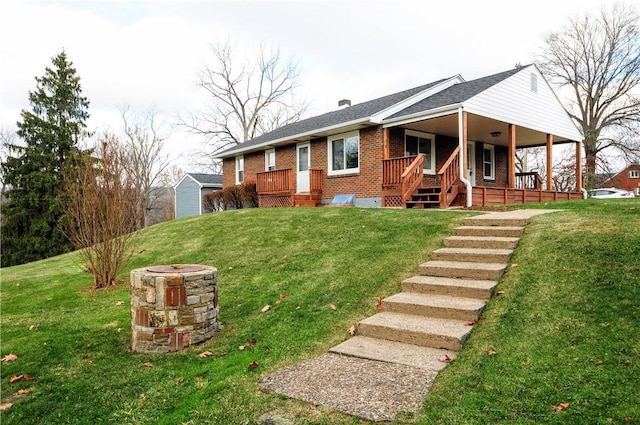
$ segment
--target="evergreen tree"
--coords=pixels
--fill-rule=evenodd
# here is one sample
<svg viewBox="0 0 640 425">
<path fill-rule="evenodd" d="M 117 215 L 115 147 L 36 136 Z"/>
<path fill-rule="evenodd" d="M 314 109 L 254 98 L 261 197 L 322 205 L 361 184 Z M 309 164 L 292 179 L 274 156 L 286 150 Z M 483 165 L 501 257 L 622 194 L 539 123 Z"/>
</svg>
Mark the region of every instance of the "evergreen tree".
<svg viewBox="0 0 640 425">
<path fill-rule="evenodd" d="M 89 116 L 88 110 L 89 102 L 81 93 L 80 79 L 64 51 L 52 58 L 52 68 L 47 67 L 43 77 L 36 77 L 37 89 L 29 94 L 30 110 L 21 110 L 21 121 L 17 122 L 17 134 L 23 143 L 7 145 L 11 153 L 2 165 L 6 185 L 8 202 L 1 207 L 4 218 L 2 225 L 2 267 L 14 265 L 49 257 L 70 251 L 72 246 L 59 230 L 57 224 L 64 213 L 64 207 L 60 196 L 63 186 L 62 165 L 75 149 L 80 138 L 86 135 L 86 121 Z"/>
</svg>

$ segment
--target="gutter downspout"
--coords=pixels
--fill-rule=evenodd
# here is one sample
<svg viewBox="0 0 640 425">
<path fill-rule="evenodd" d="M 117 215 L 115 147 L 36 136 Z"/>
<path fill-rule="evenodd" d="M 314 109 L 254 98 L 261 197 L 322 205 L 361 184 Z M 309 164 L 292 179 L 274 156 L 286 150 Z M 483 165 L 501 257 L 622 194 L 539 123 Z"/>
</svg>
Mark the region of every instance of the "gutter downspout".
<svg viewBox="0 0 640 425">
<path fill-rule="evenodd" d="M 464 157 L 465 153 L 463 150 L 464 147 L 463 132 L 464 131 L 462 118 L 463 108 L 462 106 L 458 106 L 458 123 L 459 145 L 460 149 L 459 156 L 460 154 L 459 165 L 459 177 L 461 181 L 465 184 L 466 190 L 466 207 L 472 207 L 472 186 L 469 180 L 465 178 L 464 168 L 465 166 L 464 161 Z"/>
</svg>

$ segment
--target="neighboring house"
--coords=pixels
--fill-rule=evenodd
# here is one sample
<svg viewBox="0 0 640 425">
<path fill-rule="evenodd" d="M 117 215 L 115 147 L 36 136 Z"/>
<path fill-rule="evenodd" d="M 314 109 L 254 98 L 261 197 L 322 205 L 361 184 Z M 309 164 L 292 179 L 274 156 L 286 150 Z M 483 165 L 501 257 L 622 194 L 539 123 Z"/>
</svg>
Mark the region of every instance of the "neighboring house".
<svg viewBox="0 0 640 425">
<path fill-rule="evenodd" d="M 534 64 L 467 82 L 459 75 L 289 124 L 220 153 L 217 157 L 223 160 L 224 187 L 231 186 L 247 180 L 256 182 L 260 206 L 316 205 L 330 202 L 337 195 L 355 194 L 355 206 L 412 207 L 446 207 L 546 201 L 561 199 L 581 199 L 583 195 L 581 186 L 568 193 L 542 189 L 553 187 L 551 174 L 544 183 L 536 173 L 516 173 L 516 148 L 546 146 L 548 170 L 552 168 L 552 151 L 555 144 L 574 143 L 577 160 L 576 176 L 581 176 L 580 161 L 582 136 L 551 88 Z"/>
<path fill-rule="evenodd" d="M 600 187 L 613 187 L 628 190 L 633 192 L 635 196 L 640 196 L 640 163 L 630 165 L 611 178 L 600 185 Z"/>
<path fill-rule="evenodd" d="M 223 185 L 223 179 L 221 175 L 213 174 L 188 173 L 174 186 L 175 194 L 175 219 L 189 216 L 200 215 L 205 212 L 203 204 L 203 196 L 208 193 L 221 189 Z"/>
</svg>

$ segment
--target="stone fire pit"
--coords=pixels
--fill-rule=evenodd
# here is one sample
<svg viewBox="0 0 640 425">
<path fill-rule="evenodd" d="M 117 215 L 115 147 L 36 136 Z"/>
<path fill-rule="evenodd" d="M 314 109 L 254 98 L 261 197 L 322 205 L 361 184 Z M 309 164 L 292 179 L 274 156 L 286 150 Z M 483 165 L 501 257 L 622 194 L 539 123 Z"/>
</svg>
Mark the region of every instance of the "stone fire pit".
<svg viewBox="0 0 640 425">
<path fill-rule="evenodd" d="M 130 274 L 131 288 L 131 303 L 132 327 L 131 350 L 135 352 L 150 353 L 164 353 L 183 350 L 191 345 L 206 341 L 213 336 L 218 327 L 218 301 L 217 268 L 199 265 L 162 265 L 132 270 Z"/>
</svg>

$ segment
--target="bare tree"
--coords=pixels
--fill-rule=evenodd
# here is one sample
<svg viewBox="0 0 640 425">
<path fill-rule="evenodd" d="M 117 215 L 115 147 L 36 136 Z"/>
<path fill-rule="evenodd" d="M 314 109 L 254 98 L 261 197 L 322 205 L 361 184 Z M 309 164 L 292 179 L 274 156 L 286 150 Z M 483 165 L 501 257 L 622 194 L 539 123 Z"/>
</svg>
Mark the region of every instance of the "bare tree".
<svg viewBox="0 0 640 425">
<path fill-rule="evenodd" d="M 159 114 L 158 110 L 152 107 L 142 114 L 137 114 L 126 106 L 121 108 L 121 116 L 123 125 L 124 141 L 128 157 L 127 163 L 130 168 L 129 173 L 136 181 L 140 193 L 138 207 L 142 211 L 140 227 L 146 227 L 150 225 L 152 212 L 163 206 L 159 205 L 164 203 L 164 192 L 157 187 L 165 170 L 171 165 L 170 157 L 165 152 L 164 145 L 170 134 L 158 120 Z"/>
<path fill-rule="evenodd" d="M 199 152 L 200 157 L 207 158 L 206 164 L 210 166 L 210 157 L 216 153 L 244 142 L 276 128 L 299 120 L 307 108 L 307 104 L 295 95 L 300 83 L 298 66 L 290 60 L 282 59 L 279 51 L 260 46 L 252 57 L 243 58 L 235 46 L 227 40 L 211 46 L 212 60 L 201 69 L 197 77 L 197 87 L 203 91 L 207 97 L 205 110 L 193 115 L 187 120 L 179 118 L 180 124 L 193 134 L 204 137 L 206 147 Z"/>
<path fill-rule="evenodd" d="M 597 162 L 596 157 L 605 149 L 614 148 L 632 155 L 637 146 L 626 144 L 627 140 L 613 137 L 618 132 L 635 127 L 640 117 L 640 99 L 638 91 L 640 87 L 640 19 L 636 7 L 622 3 L 615 3 L 608 8 L 604 5 L 598 14 L 586 14 L 571 18 L 565 27 L 546 35 L 544 50 L 538 62 L 542 71 L 554 85 L 571 89 L 569 112 L 583 132 L 586 163 L 586 188 L 593 188 Z"/>
<path fill-rule="evenodd" d="M 131 253 L 129 247 L 140 219 L 140 210 L 138 206 L 138 188 L 135 180 L 129 173 L 128 156 L 115 137 L 105 134 L 93 150 L 76 153 L 69 161 L 64 173 L 64 195 L 68 202 L 68 209 L 60 224 L 61 230 L 81 253 L 87 270 L 94 276 L 94 288 L 99 289 L 114 285 L 124 262 L 128 259 Z"/>
</svg>

